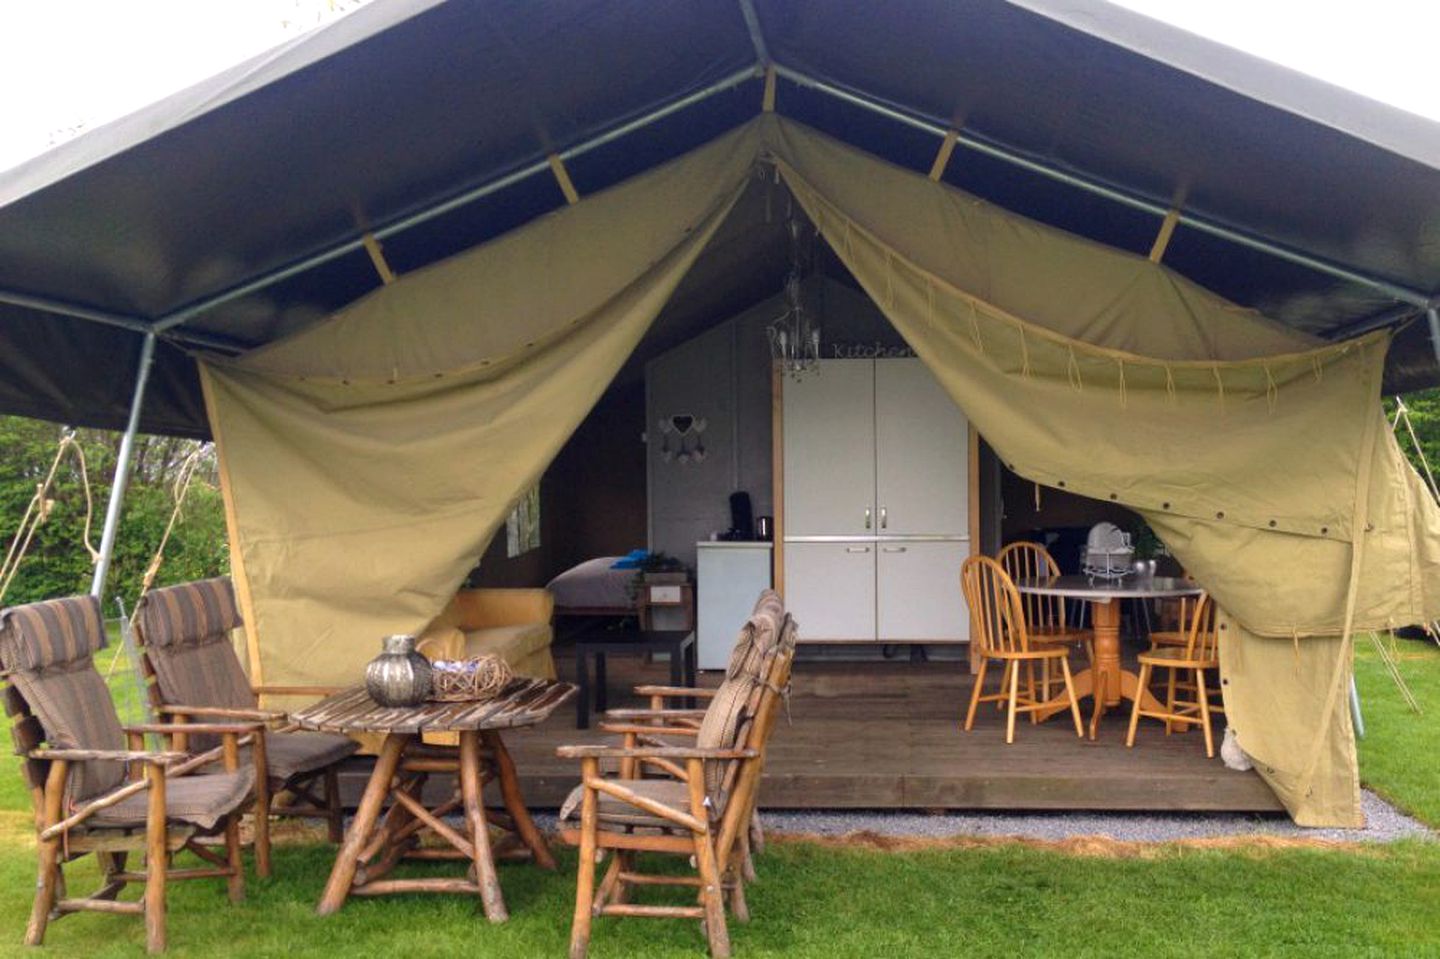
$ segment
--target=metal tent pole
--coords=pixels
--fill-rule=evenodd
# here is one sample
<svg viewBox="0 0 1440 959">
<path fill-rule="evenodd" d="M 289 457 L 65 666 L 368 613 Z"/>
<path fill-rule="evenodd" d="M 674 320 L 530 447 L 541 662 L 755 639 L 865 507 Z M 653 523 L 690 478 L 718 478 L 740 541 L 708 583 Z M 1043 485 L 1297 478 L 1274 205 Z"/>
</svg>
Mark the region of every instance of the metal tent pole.
<svg viewBox="0 0 1440 959">
<path fill-rule="evenodd" d="M 145 335 L 141 348 L 127 427 L 120 446 L 104 524 L 101 544 L 90 591 L 97 599 L 102 596 L 113 556 L 119 521 L 133 457 L 134 447 L 139 428 L 141 413 L 153 360 L 157 334 L 150 332 Z"/>
<path fill-rule="evenodd" d="M 1440 364 L 1440 313 L 1434 305 L 1427 307 L 1427 316 L 1432 346 L 1436 356 L 1437 364 Z"/>
</svg>

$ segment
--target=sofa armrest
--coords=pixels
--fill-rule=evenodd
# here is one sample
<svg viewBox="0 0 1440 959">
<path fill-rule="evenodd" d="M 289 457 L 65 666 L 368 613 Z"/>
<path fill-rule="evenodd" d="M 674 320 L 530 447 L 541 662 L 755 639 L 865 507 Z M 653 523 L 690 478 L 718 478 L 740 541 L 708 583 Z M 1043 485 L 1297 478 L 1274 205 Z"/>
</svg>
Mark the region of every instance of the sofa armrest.
<svg viewBox="0 0 1440 959">
<path fill-rule="evenodd" d="M 466 637 L 464 633 L 456 627 L 438 624 L 432 624 L 417 638 L 416 650 L 432 661 L 443 660 L 457 660 L 465 658 Z"/>
<path fill-rule="evenodd" d="M 458 626 L 463 630 L 470 630 L 541 623 L 549 624 L 553 618 L 554 600 L 548 590 L 541 588 L 482 588 L 459 591 L 455 601 L 460 613 Z"/>
</svg>

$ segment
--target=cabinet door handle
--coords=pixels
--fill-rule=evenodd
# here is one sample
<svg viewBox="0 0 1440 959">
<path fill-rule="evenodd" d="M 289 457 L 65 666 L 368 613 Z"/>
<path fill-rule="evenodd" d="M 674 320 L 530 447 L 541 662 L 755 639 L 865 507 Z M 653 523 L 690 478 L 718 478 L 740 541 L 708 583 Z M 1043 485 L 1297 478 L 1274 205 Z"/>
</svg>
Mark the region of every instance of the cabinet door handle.
<svg viewBox="0 0 1440 959">
<path fill-rule="evenodd" d="M 891 553 L 902 553 L 907 552 L 907 547 L 903 546 L 895 546 L 891 547 L 884 547 L 882 552 Z"/>
<path fill-rule="evenodd" d="M 868 530 L 872 528 L 872 512 L 871 508 L 867 506 L 864 511 L 864 528 Z"/>
<path fill-rule="evenodd" d="M 880 520 L 880 528 L 883 529 L 888 528 L 888 521 L 887 508 L 885 505 L 881 505 L 879 512 Z"/>
<path fill-rule="evenodd" d="M 866 546 L 853 546 L 845 548 L 847 553 L 867 553 L 870 551 L 870 547 Z"/>
</svg>

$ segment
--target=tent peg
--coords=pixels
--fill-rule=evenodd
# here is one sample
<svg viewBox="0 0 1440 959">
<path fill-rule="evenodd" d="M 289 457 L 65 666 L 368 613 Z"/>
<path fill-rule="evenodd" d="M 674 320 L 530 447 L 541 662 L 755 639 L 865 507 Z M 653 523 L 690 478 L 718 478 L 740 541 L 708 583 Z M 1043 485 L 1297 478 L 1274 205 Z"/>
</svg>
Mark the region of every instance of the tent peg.
<svg viewBox="0 0 1440 959">
<path fill-rule="evenodd" d="M 553 153 L 546 158 L 550 168 L 568 204 L 572 205 L 578 203 L 580 197 L 559 154 Z"/>
</svg>

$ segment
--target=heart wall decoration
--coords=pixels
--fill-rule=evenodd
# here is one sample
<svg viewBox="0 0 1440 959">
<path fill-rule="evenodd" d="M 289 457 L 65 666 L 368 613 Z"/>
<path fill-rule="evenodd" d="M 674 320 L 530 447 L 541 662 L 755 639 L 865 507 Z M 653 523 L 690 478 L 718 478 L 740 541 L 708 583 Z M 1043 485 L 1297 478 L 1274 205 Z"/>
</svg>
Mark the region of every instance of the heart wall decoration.
<svg viewBox="0 0 1440 959">
<path fill-rule="evenodd" d="M 661 462 L 677 461 L 682 464 L 703 462 L 707 455 L 702 436 L 708 426 L 707 419 L 686 413 L 662 417 L 658 423 L 662 439 L 660 454 Z"/>
</svg>

